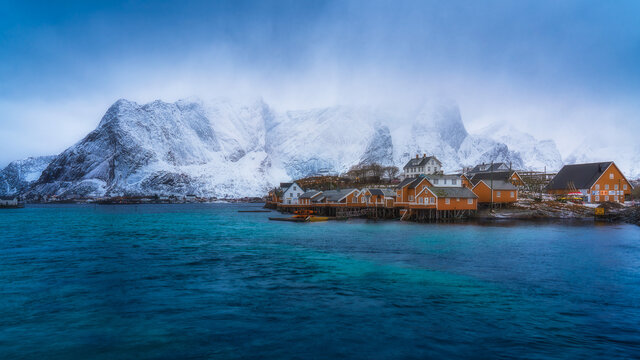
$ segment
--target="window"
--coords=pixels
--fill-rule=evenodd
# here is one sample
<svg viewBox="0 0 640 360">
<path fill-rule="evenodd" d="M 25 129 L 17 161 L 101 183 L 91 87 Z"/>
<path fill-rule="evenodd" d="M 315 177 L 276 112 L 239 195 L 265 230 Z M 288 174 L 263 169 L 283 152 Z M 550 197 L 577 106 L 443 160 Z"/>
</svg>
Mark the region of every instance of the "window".
<svg viewBox="0 0 640 360">
<path fill-rule="evenodd" d="M 445 199 L 445 204 L 450 204 L 450 199 L 448 198 Z"/>
<path fill-rule="evenodd" d="M 436 185 L 438 184 L 439 180 L 437 179 L 433 179 L 433 184 Z"/>
<path fill-rule="evenodd" d="M 600 201 L 600 197 L 599 196 L 595 196 L 595 201 Z"/>
<path fill-rule="evenodd" d="M 605 196 L 604 201 L 609 201 L 609 196 Z"/>
<path fill-rule="evenodd" d="M 455 185 L 457 184 L 457 180 L 456 179 L 452 179 L 452 184 Z"/>
<path fill-rule="evenodd" d="M 418 201 L 418 203 L 422 204 L 423 202 L 423 198 L 419 198 Z"/>
<path fill-rule="evenodd" d="M 496 192 L 496 197 L 500 198 L 501 196 L 501 192 L 499 191 Z"/>
<path fill-rule="evenodd" d="M 605 184 L 605 190 L 609 190 L 609 184 Z"/>
<path fill-rule="evenodd" d="M 447 180 L 445 179 L 443 179 L 443 184 L 447 185 L 445 184 L 447 184 Z"/>
<path fill-rule="evenodd" d="M 460 200 L 460 198 L 456 198 L 456 201 L 459 202 Z"/>
<path fill-rule="evenodd" d="M 623 190 L 627 190 L 627 186 L 625 183 L 623 186 Z"/>
<path fill-rule="evenodd" d="M 296 186 L 293 186 L 293 189 L 294 191 L 297 190 Z"/>
<path fill-rule="evenodd" d="M 473 199 L 469 198 L 468 200 L 468 204 L 471 204 L 469 205 L 473 204 Z"/>
<path fill-rule="evenodd" d="M 596 184 L 595 189 L 598 190 L 600 189 L 600 185 L 598 184 Z"/>
<path fill-rule="evenodd" d="M 614 201 L 618 202 L 616 201 L 618 201 L 618 196 L 614 196 Z"/>
<path fill-rule="evenodd" d="M 619 186 L 620 185 L 616 184 L 614 186 L 614 190 L 618 190 Z"/>
<path fill-rule="evenodd" d="M 297 193 L 298 198 L 300 195 L 300 193 Z"/>
<path fill-rule="evenodd" d="M 435 204 L 436 200 L 434 197 L 431 197 L 430 199 L 430 203 L 433 204 Z"/>
<path fill-rule="evenodd" d="M 414 200 L 414 196 L 409 196 L 408 199 L 410 202 Z"/>
<path fill-rule="evenodd" d="M 612 173 L 610 173 L 609 176 L 610 179 L 614 179 L 614 174 Z"/>
<path fill-rule="evenodd" d="M 429 172 L 431 171 L 431 167 L 430 166 L 428 167 L 427 168 Z"/>
</svg>

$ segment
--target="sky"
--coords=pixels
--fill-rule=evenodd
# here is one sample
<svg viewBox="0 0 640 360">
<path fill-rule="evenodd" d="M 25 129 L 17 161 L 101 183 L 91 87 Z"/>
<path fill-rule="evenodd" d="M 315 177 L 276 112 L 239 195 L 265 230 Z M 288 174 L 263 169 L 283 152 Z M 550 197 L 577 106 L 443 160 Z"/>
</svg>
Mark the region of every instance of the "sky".
<svg viewBox="0 0 640 360">
<path fill-rule="evenodd" d="M 412 106 L 436 97 L 444 97 L 457 101 L 466 126 L 472 133 L 494 123 L 506 123 L 542 139 L 552 138 L 564 157 L 585 141 L 599 140 L 624 151 L 635 143 L 640 127 L 640 1 L 364 1 L 63 1 L 0 1 L 0 166 L 24 157 L 60 153 L 96 127 L 107 108 L 120 97 L 143 103 L 157 99 L 172 101 L 188 97 L 246 99 L 259 97 L 279 110 L 339 105 L 375 105 Z"/>
</svg>

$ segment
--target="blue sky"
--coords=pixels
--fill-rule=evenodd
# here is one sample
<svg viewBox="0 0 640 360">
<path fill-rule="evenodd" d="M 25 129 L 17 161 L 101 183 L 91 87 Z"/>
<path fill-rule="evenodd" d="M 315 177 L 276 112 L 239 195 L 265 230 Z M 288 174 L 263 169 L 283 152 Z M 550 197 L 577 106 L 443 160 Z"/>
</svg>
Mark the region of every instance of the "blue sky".
<svg viewBox="0 0 640 360">
<path fill-rule="evenodd" d="M 159 98 L 170 101 L 189 96 L 242 98 L 259 96 L 280 109 L 355 103 L 411 104 L 436 96 L 450 97 L 459 103 L 465 123 L 472 130 L 503 120 L 541 137 L 554 138 L 565 156 L 580 141 L 562 136 L 561 132 L 605 122 L 612 125 L 611 141 L 630 141 L 628 128 L 640 131 L 640 20 L 640 2 L 636 1 L 279 1 L 150 1 L 14 1 L 1 3 L 0 26 L 0 165 L 21 157 L 56 153 L 73 144 L 96 126 L 107 107 L 120 97 L 142 102 Z"/>
</svg>

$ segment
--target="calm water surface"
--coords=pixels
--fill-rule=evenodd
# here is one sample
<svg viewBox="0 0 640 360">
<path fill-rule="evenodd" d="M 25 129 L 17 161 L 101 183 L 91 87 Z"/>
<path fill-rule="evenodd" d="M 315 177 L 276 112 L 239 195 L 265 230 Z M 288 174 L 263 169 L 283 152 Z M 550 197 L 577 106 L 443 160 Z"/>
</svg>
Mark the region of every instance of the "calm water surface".
<svg viewBox="0 0 640 360">
<path fill-rule="evenodd" d="M 562 224 L 476 225 L 423 225 L 394 222 L 370 223 L 359 221 L 300 224 L 267 221 L 268 213 L 237 213 L 239 209 L 258 208 L 254 205 L 136 205 L 130 206 L 42 206 L 0 211 L 0 359 L 62 359 L 71 358 L 124 359 L 213 358 L 363 358 L 640 358 L 640 227 L 631 225 L 579 226 Z"/>
</svg>

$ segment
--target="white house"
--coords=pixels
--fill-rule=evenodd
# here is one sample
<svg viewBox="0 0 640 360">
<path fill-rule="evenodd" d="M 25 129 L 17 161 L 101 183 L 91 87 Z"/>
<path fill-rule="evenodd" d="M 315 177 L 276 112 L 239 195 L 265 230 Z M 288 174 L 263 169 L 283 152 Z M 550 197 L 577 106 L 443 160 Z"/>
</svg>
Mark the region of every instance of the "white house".
<svg viewBox="0 0 640 360">
<path fill-rule="evenodd" d="M 16 197 L 0 197 L 0 206 L 16 206 L 18 205 L 18 201 Z"/>
<path fill-rule="evenodd" d="M 423 157 L 419 157 L 417 154 L 415 158 L 409 160 L 407 164 L 403 167 L 404 173 L 404 178 L 415 178 L 421 175 L 439 174 L 442 170 L 442 163 L 434 156 L 427 156 L 423 153 Z"/>
<path fill-rule="evenodd" d="M 301 188 L 296 182 L 292 182 L 289 187 L 284 190 L 282 203 L 286 205 L 297 205 L 299 202 L 299 197 L 305 192 L 303 188 Z"/>
<path fill-rule="evenodd" d="M 459 175 L 449 175 L 436 174 L 432 175 L 426 175 L 427 180 L 435 187 L 462 187 L 462 180 Z"/>
</svg>

